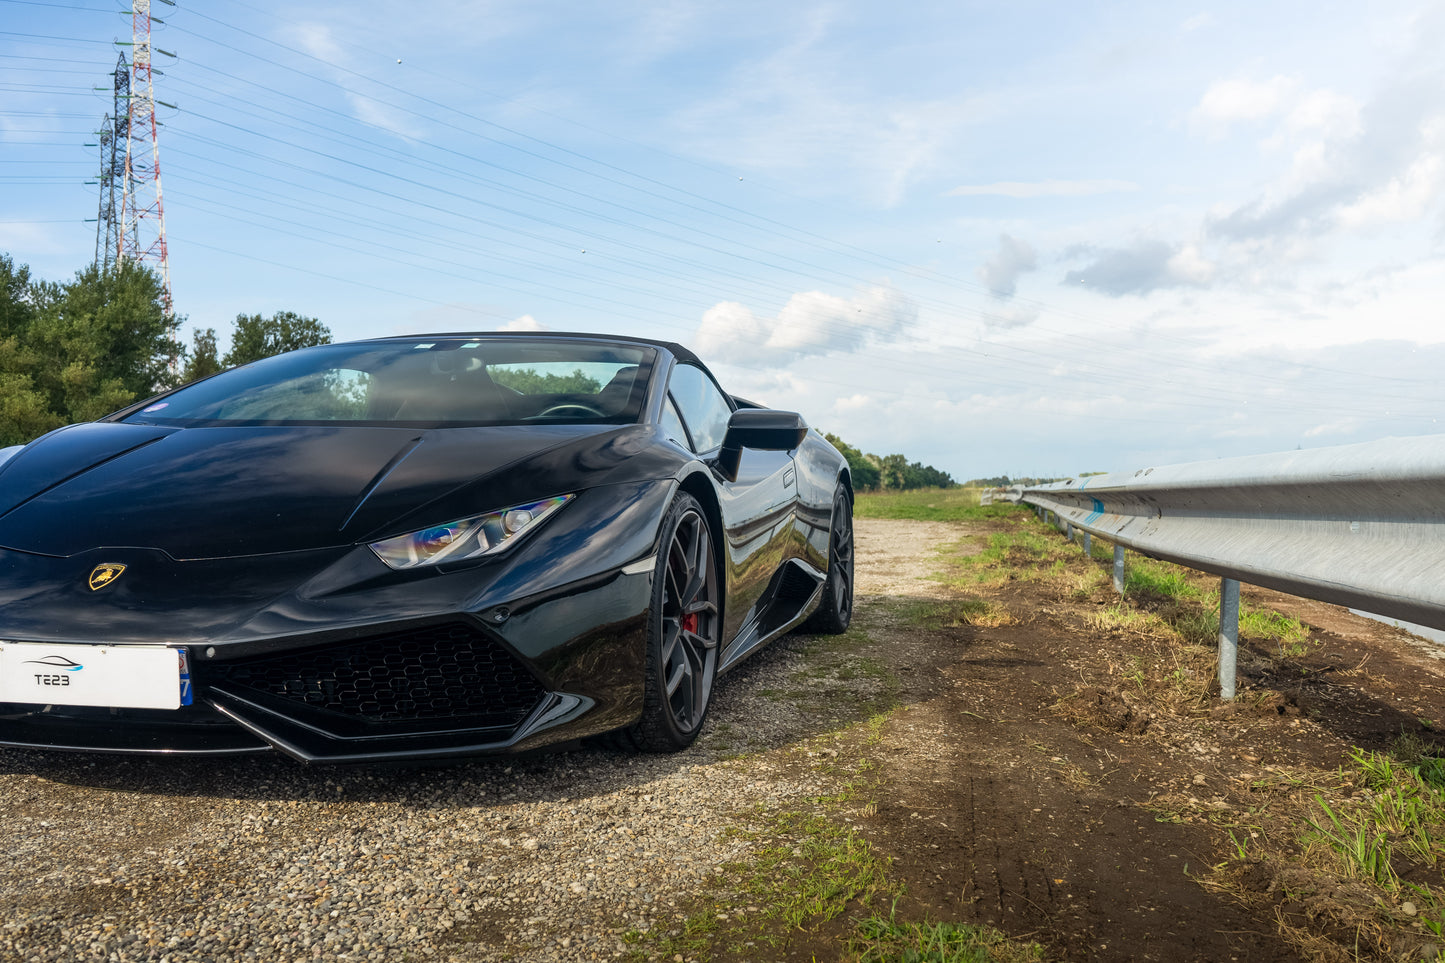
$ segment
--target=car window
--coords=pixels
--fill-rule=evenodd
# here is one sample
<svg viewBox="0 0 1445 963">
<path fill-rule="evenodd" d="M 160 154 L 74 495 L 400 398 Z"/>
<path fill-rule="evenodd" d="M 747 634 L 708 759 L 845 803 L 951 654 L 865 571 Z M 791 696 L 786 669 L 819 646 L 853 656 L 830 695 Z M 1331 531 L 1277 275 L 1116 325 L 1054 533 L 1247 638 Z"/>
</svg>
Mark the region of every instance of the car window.
<svg viewBox="0 0 1445 963">
<path fill-rule="evenodd" d="M 669 389 L 693 442 L 694 450 L 700 454 L 721 446 L 732 410 L 726 397 L 700 368 L 687 364 L 679 364 L 674 368 L 669 381 Z"/>
<path fill-rule="evenodd" d="M 684 425 L 671 398 L 669 396 L 665 401 L 662 412 L 661 424 L 665 432 L 671 440 L 685 447 L 692 448 Z"/>
<path fill-rule="evenodd" d="M 426 339 L 401 339 L 322 346 L 254 362 L 189 386 L 126 416 L 127 421 L 166 424 L 313 424 L 318 423 L 409 424 L 431 427 L 541 423 L 637 423 L 641 414 L 656 350 L 642 346 L 556 339 L 448 336 Z"/>
<path fill-rule="evenodd" d="M 317 421 L 354 420 L 364 417 L 367 410 L 372 378 L 368 372 L 349 368 L 323 368 L 260 387 L 255 391 L 228 399 L 217 407 L 216 417 L 227 420 L 266 420 L 298 416 Z M 158 410 L 164 413 L 165 404 Z"/>
</svg>

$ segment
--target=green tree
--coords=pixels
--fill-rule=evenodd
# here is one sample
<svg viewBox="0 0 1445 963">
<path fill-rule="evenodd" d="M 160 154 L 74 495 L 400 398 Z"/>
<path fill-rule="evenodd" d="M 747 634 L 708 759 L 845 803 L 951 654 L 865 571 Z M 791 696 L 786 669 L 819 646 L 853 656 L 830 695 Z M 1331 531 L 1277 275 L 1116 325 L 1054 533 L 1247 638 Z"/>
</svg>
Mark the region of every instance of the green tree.
<svg viewBox="0 0 1445 963">
<path fill-rule="evenodd" d="M 31 374 L 37 364 L 36 355 L 21 344 L 35 312 L 30 294 L 31 283 L 28 267 L 15 265 L 10 257 L 0 253 L 0 447 L 21 444 L 61 424 L 61 419 L 49 410 L 45 397 L 36 389 Z"/>
<path fill-rule="evenodd" d="M 862 451 L 849 445 L 840 438 L 828 432 L 824 437 L 844 456 L 848 463 L 853 486 L 857 490 L 870 490 L 879 487 L 879 470 Z"/>
<path fill-rule="evenodd" d="M 46 430 L 71 422 L 92 420 L 175 383 L 174 366 L 183 348 L 174 338 L 177 320 L 162 305 L 163 286 L 153 271 L 130 262 L 104 270 L 91 266 L 78 272 L 71 282 L 60 284 L 30 278 L 28 267 L 16 267 L 11 259 L 0 255 L 0 443 L 23 444 Z"/>
<path fill-rule="evenodd" d="M 158 276 L 147 267 L 131 262 L 122 262 L 103 271 L 93 265 L 77 272 L 74 280 L 62 286 L 42 282 L 33 286 L 38 313 L 31 323 L 31 342 L 45 355 L 45 345 L 69 342 L 73 347 L 83 340 L 95 350 L 87 352 L 101 381 L 115 380 L 136 399 L 175 385 L 183 346 L 176 338 L 179 325 L 174 315 L 167 315 L 163 306 L 164 287 Z"/>
<path fill-rule="evenodd" d="M 561 375 L 552 372 L 540 373 L 533 368 L 514 368 L 501 365 L 489 367 L 488 372 L 495 382 L 523 394 L 557 394 L 562 393 L 597 394 L 603 389 L 598 380 L 586 374 L 579 368 L 569 374 Z"/>
<path fill-rule="evenodd" d="M 903 490 L 907 488 L 907 471 L 908 463 L 906 457 L 901 454 L 890 454 L 879 459 L 878 466 L 880 477 L 880 487 L 893 490 Z"/>
<path fill-rule="evenodd" d="M 213 327 L 204 329 L 193 329 L 193 346 L 187 354 L 187 359 L 180 381 L 186 384 L 212 375 L 224 370 L 218 356 L 216 331 Z"/>
<path fill-rule="evenodd" d="M 264 318 L 258 314 L 237 316 L 230 349 L 221 363 L 224 368 L 234 367 L 293 350 L 330 343 L 331 333 L 328 327 L 317 320 L 288 311 L 280 311 L 270 318 Z"/>
<path fill-rule="evenodd" d="M 36 389 L 30 373 L 36 366 L 34 355 L 20 346 L 18 337 L 0 338 L 0 447 L 23 444 L 63 423 L 62 419 L 49 409 L 44 395 Z"/>
<path fill-rule="evenodd" d="M 27 329 L 34 312 L 29 296 L 30 278 L 28 267 L 23 265 L 17 268 L 9 256 L 0 253 L 0 339 L 19 335 Z"/>
</svg>

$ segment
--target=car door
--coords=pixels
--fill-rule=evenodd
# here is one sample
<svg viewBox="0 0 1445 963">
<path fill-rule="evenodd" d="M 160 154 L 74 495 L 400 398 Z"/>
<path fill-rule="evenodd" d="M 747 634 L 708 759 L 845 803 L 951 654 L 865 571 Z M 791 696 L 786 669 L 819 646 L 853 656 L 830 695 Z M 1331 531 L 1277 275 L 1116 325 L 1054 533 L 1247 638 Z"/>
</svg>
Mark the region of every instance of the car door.
<svg viewBox="0 0 1445 963">
<path fill-rule="evenodd" d="M 729 659 L 728 647 L 758 616 L 772 578 L 786 560 L 801 554 L 795 523 L 797 492 L 796 468 L 791 452 L 744 449 L 735 481 L 730 481 L 715 474 L 724 531 L 727 604 L 723 624 L 724 661 Z M 734 405 L 706 372 L 696 365 L 679 362 L 670 373 L 667 398 L 664 404 L 664 424 L 674 420 L 685 430 L 687 445 L 701 458 L 715 457 L 722 444 Z"/>
</svg>

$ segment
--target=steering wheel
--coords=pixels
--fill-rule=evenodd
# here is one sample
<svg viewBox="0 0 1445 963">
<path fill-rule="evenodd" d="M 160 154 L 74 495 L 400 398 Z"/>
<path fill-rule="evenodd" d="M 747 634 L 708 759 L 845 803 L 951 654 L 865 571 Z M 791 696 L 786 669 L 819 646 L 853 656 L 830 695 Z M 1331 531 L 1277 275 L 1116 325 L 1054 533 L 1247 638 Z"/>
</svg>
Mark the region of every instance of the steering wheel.
<svg viewBox="0 0 1445 963">
<path fill-rule="evenodd" d="M 554 417 L 574 415 L 579 413 L 584 416 L 600 418 L 604 416 L 603 412 L 584 404 L 578 403 L 564 403 L 546 409 L 538 413 L 535 417 Z"/>
</svg>

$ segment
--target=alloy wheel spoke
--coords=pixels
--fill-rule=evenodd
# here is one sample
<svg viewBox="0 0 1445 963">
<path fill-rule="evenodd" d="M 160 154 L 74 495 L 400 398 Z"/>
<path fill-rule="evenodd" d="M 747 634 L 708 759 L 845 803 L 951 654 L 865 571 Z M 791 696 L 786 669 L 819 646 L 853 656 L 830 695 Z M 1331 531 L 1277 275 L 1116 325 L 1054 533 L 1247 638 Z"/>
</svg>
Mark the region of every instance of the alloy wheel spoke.
<svg viewBox="0 0 1445 963">
<path fill-rule="evenodd" d="M 686 658 L 675 661 L 666 684 L 666 690 L 670 698 L 676 695 L 683 686 L 683 682 L 691 675 L 691 666 Z M 683 694 L 685 698 L 687 694 L 685 690 Z"/>
<path fill-rule="evenodd" d="M 689 578 L 682 596 L 686 605 L 696 600 L 705 587 L 707 576 L 707 558 L 708 546 L 704 533 L 699 529 L 693 546 L 689 554 Z"/>
<path fill-rule="evenodd" d="M 677 618 L 663 618 L 663 643 L 661 647 L 661 655 L 664 666 L 672 664 L 675 659 L 676 651 L 682 635 L 681 625 Z"/>
<path fill-rule="evenodd" d="M 684 615 L 705 613 L 710 614 L 716 614 L 717 608 L 715 603 L 706 599 L 702 599 L 694 601 L 684 608 Z"/>
<path fill-rule="evenodd" d="M 680 726 L 689 729 L 695 726 L 706 709 L 710 687 L 709 670 L 716 658 L 719 604 L 717 599 L 710 540 L 706 523 L 696 512 L 685 514 L 675 530 L 668 550 L 663 603 L 663 645 L 662 664 L 666 697 L 672 716 Z"/>
<path fill-rule="evenodd" d="M 700 673 L 705 666 L 708 652 L 716 646 L 716 642 L 706 636 L 696 633 L 684 632 L 683 649 L 687 657 L 692 663 L 695 669 Z"/>
</svg>

